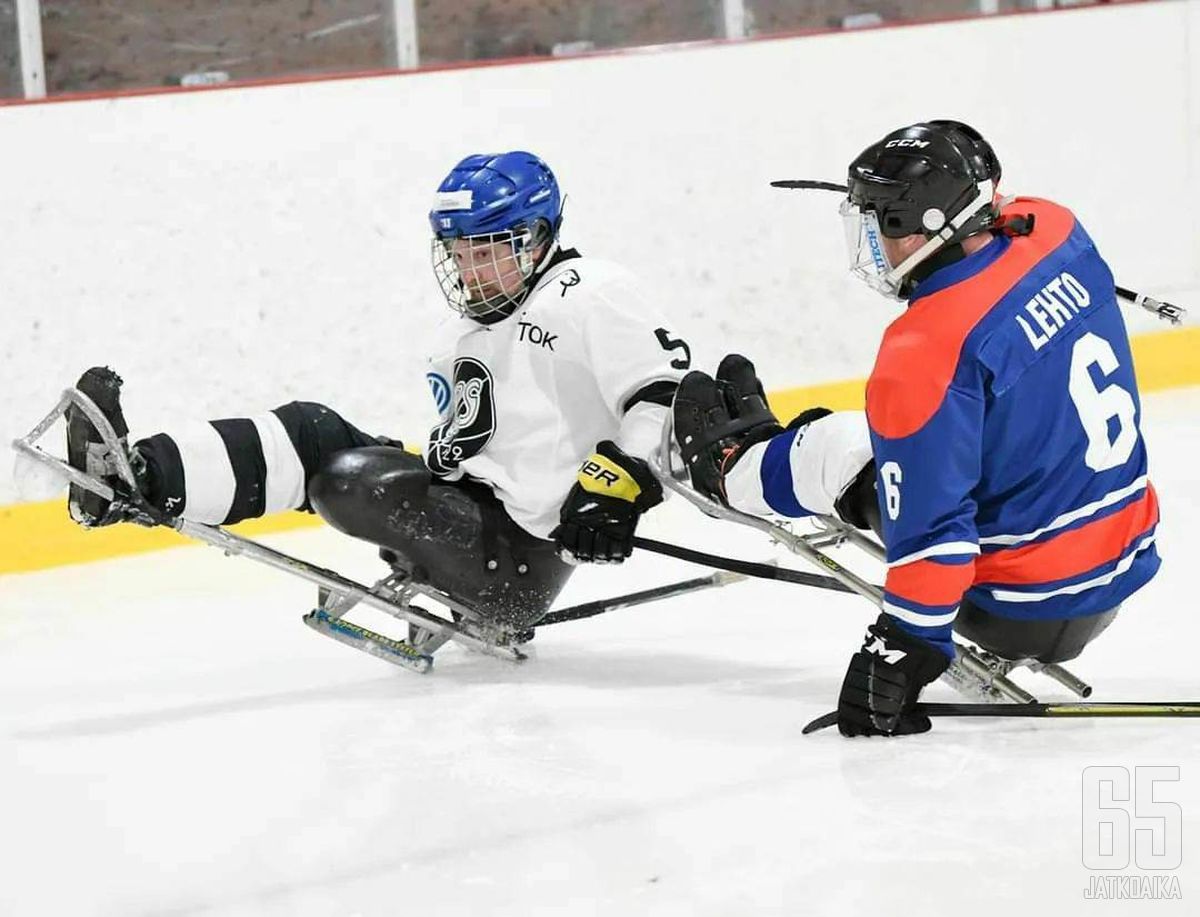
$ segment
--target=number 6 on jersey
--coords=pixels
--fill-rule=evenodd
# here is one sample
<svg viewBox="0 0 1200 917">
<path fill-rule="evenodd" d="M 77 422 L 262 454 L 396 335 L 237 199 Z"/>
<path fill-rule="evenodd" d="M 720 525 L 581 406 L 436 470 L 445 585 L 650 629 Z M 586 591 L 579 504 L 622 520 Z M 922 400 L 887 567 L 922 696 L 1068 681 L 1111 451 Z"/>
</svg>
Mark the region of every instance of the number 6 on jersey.
<svg viewBox="0 0 1200 917">
<path fill-rule="evenodd" d="M 1138 431 L 1135 423 L 1136 405 L 1130 393 L 1115 383 L 1098 390 L 1088 370 L 1095 364 L 1105 377 L 1118 370 L 1119 362 L 1109 342 L 1090 331 L 1079 337 L 1073 348 L 1069 374 L 1069 392 L 1088 440 L 1084 461 L 1087 466 L 1095 471 L 1103 471 L 1118 467 L 1128 460 L 1138 440 Z M 1119 422 L 1115 439 L 1109 440 L 1109 422 L 1114 418 Z"/>
</svg>

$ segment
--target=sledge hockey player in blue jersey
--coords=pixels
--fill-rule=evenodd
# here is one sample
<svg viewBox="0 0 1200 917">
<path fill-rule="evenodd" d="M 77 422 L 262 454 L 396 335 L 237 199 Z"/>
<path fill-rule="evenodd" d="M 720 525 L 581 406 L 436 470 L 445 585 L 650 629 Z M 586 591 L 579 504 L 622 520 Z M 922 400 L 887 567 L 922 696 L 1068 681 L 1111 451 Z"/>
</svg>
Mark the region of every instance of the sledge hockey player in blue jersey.
<svg viewBox="0 0 1200 917">
<path fill-rule="evenodd" d="M 851 163 L 843 208 L 853 273 L 886 296 L 907 302 L 907 310 L 886 329 L 867 387 L 865 413 L 810 409 L 782 429 L 766 407 L 752 363 L 737 354 L 725 358 L 715 377 L 689 372 L 679 387 L 674 406 L 675 430 L 695 488 L 735 509 L 760 515 L 834 514 L 860 528 L 872 527 L 884 541 L 888 563 L 883 611 L 850 662 L 838 703 L 838 726 L 843 735 L 900 735 L 927 731 L 931 721 L 912 709 L 923 686 L 939 677 L 954 656 L 952 631 L 1004 659 L 1036 659 L 1044 663 L 1069 661 L 1111 623 L 1121 603 L 1153 577 L 1160 563 L 1154 542 L 1159 513 L 1139 426 L 1140 404 L 1127 332 L 1115 297 L 1113 275 L 1071 211 L 1044 199 L 999 197 L 1000 162 L 980 133 L 958 121 L 930 121 L 899 129 L 866 149 Z"/>
<path fill-rule="evenodd" d="M 323 404 L 297 401 L 253 417 L 186 423 L 126 446 L 127 428 L 118 397 L 121 381 L 111 369 L 92 368 L 77 383 L 111 422 L 138 475 L 140 498 L 160 513 L 201 523 L 226 524 L 286 509 L 314 509 L 336 529 L 378 545 L 385 561 L 499 624 L 514 642 L 523 642 L 561 589 L 576 562 L 621 563 L 630 553 L 639 516 L 661 500 L 661 489 L 644 460 L 657 448 L 677 383 L 689 365 L 690 352 L 625 270 L 561 245 L 562 195 L 550 167 L 530 152 L 470 155 L 453 167 L 439 187 L 430 216 L 433 270 L 453 314 L 430 343 L 427 378 L 440 415 L 421 456 L 404 451 L 399 442 L 363 433 Z M 139 519 L 102 438 L 78 407 L 67 411 L 69 464 L 106 481 L 125 499 L 109 501 L 77 485 L 71 486 L 71 517 L 88 528 Z"/>
</svg>

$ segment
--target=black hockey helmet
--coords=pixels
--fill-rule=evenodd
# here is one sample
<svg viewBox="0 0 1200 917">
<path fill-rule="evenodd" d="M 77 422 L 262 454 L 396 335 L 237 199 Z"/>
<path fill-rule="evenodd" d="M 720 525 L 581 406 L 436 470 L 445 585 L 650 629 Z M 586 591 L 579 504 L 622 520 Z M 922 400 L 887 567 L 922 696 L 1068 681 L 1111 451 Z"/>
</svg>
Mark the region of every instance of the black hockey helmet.
<svg viewBox="0 0 1200 917">
<path fill-rule="evenodd" d="M 859 218 L 853 225 L 847 224 L 852 260 L 851 268 L 873 287 L 889 295 L 904 295 L 905 279 L 917 265 L 938 251 L 994 224 L 998 216 L 994 192 L 1001 175 L 1001 165 L 990 145 L 977 130 L 961 122 L 946 119 L 917 123 L 892 132 L 860 153 L 848 168 L 848 197 L 842 214 Z M 875 233 L 892 239 L 922 233 L 929 242 L 899 265 L 889 265 Z"/>
</svg>

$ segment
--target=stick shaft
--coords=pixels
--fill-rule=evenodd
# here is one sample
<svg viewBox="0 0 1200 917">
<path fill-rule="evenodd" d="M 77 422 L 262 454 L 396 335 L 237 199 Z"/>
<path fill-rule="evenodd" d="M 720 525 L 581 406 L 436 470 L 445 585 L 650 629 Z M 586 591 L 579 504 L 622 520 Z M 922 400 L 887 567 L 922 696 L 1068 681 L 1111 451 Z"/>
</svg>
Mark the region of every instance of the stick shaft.
<svg viewBox="0 0 1200 917">
<path fill-rule="evenodd" d="M 750 576 L 848 593 L 855 591 L 833 577 L 776 567 L 772 565 L 723 557 L 635 535 L 632 542 L 636 548 L 695 563 Z"/>
<path fill-rule="evenodd" d="M 918 703 L 915 710 L 928 716 L 1015 718 L 1181 718 L 1200 717 L 1200 702 L 1186 701 L 1169 702 L 1039 703 L 1017 704 L 1010 703 L 986 704 Z M 837 712 L 833 711 L 809 722 L 801 732 L 806 735 L 837 724 Z"/>
<path fill-rule="evenodd" d="M 716 573 L 606 599 L 592 601 L 550 612 L 534 625 L 540 627 L 590 617 L 610 611 L 723 585 L 735 581 L 735 578 Z"/>
<path fill-rule="evenodd" d="M 1191 717 L 1200 716 L 1200 702 L 1172 702 L 1048 703 L 1018 704 L 980 704 L 924 703 L 917 704 L 916 710 L 930 716 L 985 717 Z"/>
</svg>

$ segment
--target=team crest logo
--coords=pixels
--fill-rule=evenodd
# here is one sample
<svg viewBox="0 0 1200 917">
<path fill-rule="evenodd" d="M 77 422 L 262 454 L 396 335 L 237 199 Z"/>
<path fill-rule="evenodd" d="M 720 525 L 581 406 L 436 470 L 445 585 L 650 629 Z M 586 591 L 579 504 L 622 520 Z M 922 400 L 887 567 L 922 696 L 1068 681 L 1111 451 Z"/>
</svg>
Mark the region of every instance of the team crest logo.
<svg viewBox="0 0 1200 917">
<path fill-rule="evenodd" d="M 431 470 L 438 474 L 447 474 L 457 467 L 461 462 L 479 453 L 491 439 L 495 430 L 495 418 L 494 385 L 491 373 L 483 363 L 473 358 L 463 357 L 455 361 L 451 416 L 432 430 L 428 461 Z"/>
</svg>

